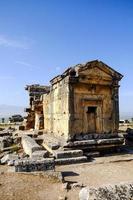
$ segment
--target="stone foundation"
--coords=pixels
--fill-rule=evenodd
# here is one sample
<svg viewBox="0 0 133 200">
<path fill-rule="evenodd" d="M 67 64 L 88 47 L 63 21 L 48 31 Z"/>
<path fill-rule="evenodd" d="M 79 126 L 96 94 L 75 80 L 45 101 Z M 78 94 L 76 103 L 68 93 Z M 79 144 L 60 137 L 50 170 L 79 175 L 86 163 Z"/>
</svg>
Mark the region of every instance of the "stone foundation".
<svg viewBox="0 0 133 200">
<path fill-rule="evenodd" d="M 15 172 L 30 172 L 39 171 L 54 170 L 55 166 L 54 159 L 50 158 L 45 158 L 47 159 L 37 160 L 30 159 L 24 160 L 25 159 L 21 160 L 17 160 L 15 163 Z"/>
</svg>

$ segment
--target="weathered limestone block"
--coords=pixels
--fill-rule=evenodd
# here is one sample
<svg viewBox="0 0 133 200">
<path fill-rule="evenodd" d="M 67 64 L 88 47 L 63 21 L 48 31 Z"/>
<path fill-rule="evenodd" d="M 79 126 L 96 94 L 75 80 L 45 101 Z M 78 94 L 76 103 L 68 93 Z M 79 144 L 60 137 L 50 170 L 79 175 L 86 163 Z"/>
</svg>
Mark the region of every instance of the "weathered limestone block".
<svg viewBox="0 0 133 200">
<path fill-rule="evenodd" d="M 81 189 L 80 193 L 79 194 L 79 200 L 123 200 L 132 200 L 133 198 L 133 183 L 122 183 L 124 184 L 114 185 L 110 185 L 97 188 L 88 188 L 88 187 Z"/>
<path fill-rule="evenodd" d="M 122 144 L 124 142 L 124 138 L 113 138 L 109 139 L 100 139 L 86 140 L 79 141 L 69 142 L 64 146 L 66 147 L 81 146 L 88 145 L 98 145 L 113 144 Z"/>
<path fill-rule="evenodd" d="M 54 151 L 54 155 L 57 159 L 61 158 L 65 158 L 78 157 L 83 156 L 83 151 L 81 150 L 70 150 L 66 151 Z"/>
<path fill-rule="evenodd" d="M 29 155 L 30 157 L 34 151 L 37 151 L 42 150 L 42 147 L 37 144 L 34 139 L 28 136 L 23 136 L 22 139 L 22 145 L 25 153 Z"/>
<path fill-rule="evenodd" d="M 36 160 L 39 159 L 37 160 L 42 159 L 48 156 L 48 152 L 44 150 L 38 150 L 40 151 L 36 151 L 31 154 L 31 158 Z"/>
<path fill-rule="evenodd" d="M 81 141 L 79 140 L 84 140 L 99 139 L 107 139 L 114 138 L 118 138 L 118 133 L 109 133 L 101 134 L 103 133 L 98 134 L 94 133 L 95 134 L 89 134 L 91 133 L 87 134 L 78 134 L 72 137 L 74 138 L 71 139 L 77 140 Z"/>
<path fill-rule="evenodd" d="M 53 158 L 44 158 L 46 159 L 38 160 L 28 159 L 26 160 L 22 159 L 24 160 L 19 160 L 15 162 L 15 172 L 28 172 L 39 171 L 54 170 L 55 166 L 55 163 Z"/>
<path fill-rule="evenodd" d="M 4 156 L 1 160 L 1 164 L 6 164 L 10 161 L 14 162 L 16 162 L 14 161 L 18 159 L 18 155 L 12 154 L 8 154 Z"/>
<path fill-rule="evenodd" d="M 66 158 L 55 159 L 55 164 L 57 165 L 61 165 L 70 164 L 79 163 L 86 162 L 87 161 L 87 157 L 85 156 L 80 156 L 80 157 Z"/>
</svg>

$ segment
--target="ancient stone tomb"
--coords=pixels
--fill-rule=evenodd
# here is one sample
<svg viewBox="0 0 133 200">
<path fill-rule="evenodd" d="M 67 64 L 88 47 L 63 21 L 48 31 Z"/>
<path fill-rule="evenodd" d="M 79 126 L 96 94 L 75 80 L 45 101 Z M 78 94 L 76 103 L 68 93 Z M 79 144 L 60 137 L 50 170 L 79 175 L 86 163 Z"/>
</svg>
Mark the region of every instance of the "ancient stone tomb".
<svg viewBox="0 0 133 200">
<path fill-rule="evenodd" d="M 32 104 L 32 109 L 27 110 L 32 117 L 27 118 L 27 124 L 31 123 L 32 127 L 28 127 L 38 129 L 42 128 L 45 132 L 58 137 L 63 137 L 66 141 L 71 140 L 86 139 L 90 139 L 95 136 L 96 137 L 101 138 L 106 135 L 106 136 L 111 135 L 117 133 L 119 124 L 119 82 L 123 76 L 118 72 L 113 69 L 101 61 L 95 60 L 83 64 L 79 64 L 73 67 L 68 68 L 64 73 L 54 78 L 50 82 L 52 86 L 41 86 L 37 85 L 27 86 L 30 91 L 30 96 Z M 43 124 L 41 127 L 40 124 L 43 118 Z M 39 94 L 39 89 L 41 91 Z"/>
</svg>

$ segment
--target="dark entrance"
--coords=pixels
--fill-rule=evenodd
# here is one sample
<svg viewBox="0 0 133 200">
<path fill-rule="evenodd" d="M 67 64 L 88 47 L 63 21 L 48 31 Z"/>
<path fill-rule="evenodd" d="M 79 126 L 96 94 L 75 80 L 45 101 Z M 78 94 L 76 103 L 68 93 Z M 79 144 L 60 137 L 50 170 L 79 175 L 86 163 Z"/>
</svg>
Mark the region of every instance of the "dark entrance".
<svg viewBox="0 0 133 200">
<path fill-rule="evenodd" d="M 97 107 L 93 106 L 89 107 L 87 107 L 87 113 L 86 111 L 87 117 L 88 129 L 88 133 L 95 133 L 96 131 L 96 117 Z"/>
</svg>

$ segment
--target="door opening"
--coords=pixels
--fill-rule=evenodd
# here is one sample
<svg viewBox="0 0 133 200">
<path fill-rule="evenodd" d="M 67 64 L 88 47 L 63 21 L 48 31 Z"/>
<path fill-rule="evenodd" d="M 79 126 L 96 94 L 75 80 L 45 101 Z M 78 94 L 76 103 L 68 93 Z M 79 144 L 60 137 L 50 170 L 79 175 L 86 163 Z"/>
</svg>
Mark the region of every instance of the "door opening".
<svg viewBox="0 0 133 200">
<path fill-rule="evenodd" d="M 96 131 L 96 117 L 97 107 L 93 106 L 89 107 L 91 106 L 87 107 L 87 113 L 86 111 L 87 119 L 87 132 L 90 133 L 95 133 Z"/>
</svg>

